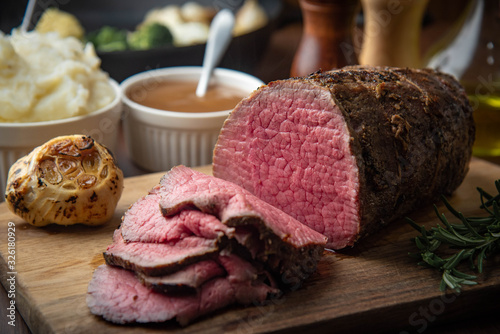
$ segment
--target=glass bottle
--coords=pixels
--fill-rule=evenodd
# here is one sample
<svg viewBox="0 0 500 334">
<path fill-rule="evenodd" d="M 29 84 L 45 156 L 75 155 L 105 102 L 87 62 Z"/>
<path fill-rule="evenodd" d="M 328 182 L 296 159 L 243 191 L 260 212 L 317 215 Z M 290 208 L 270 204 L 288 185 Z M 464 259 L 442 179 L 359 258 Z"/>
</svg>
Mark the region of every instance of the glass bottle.
<svg viewBox="0 0 500 334">
<path fill-rule="evenodd" d="M 474 111 L 474 118 L 476 125 L 476 138 L 472 153 L 477 156 L 488 157 L 496 157 L 500 156 L 500 0 L 476 0 L 483 2 L 483 10 L 481 28 L 475 52 L 469 67 L 460 79 L 461 82 L 465 88 Z"/>
</svg>

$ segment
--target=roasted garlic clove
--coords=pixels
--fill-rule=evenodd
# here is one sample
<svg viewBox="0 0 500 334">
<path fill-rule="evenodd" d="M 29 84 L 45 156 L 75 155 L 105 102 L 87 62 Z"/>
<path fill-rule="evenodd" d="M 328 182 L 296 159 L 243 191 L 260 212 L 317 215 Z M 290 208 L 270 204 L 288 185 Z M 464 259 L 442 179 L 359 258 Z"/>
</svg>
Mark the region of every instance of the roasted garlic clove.
<svg viewBox="0 0 500 334">
<path fill-rule="evenodd" d="M 32 225 L 43 226 L 53 223 L 63 225 L 70 225 L 79 223 L 89 225 L 100 225 L 111 219 L 123 189 L 123 173 L 117 166 L 113 157 L 109 150 L 88 136 L 82 135 L 72 135 L 55 138 L 36 148 L 28 155 L 20 159 L 11 167 L 9 171 L 5 196 L 9 209 Z"/>
</svg>

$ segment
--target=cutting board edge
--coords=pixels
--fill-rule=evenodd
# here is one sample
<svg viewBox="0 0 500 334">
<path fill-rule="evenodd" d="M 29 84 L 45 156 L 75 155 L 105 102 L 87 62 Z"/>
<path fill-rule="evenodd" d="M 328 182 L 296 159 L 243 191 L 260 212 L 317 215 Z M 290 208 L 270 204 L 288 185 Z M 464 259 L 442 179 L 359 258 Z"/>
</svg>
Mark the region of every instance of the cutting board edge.
<svg viewBox="0 0 500 334">
<path fill-rule="evenodd" d="M 16 271 L 16 277 L 15 306 L 22 318 L 23 319 L 16 319 L 16 322 L 20 321 L 24 321 L 32 333 L 42 333 L 51 334 L 55 332 L 47 319 L 44 319 L 43 314 L 39 308 L 40 307 L 33 308 L 33 306 L 30 307 L 29 302 L 30 299 L 29 294 L 29 289 L 18 279 Z M 0 282 L 3 288 L 7 291 L 9 291 L 8 287 L 9 285 L 7 281 L 9 272 L 7 266 L 7 262 L 2 252 L 0 252 L 0 274 L 1 272 Z M 7 299 L 10 303 L 10 298 Z M 34 324 L 37 324 L 36 328 Z"/>
</svg>

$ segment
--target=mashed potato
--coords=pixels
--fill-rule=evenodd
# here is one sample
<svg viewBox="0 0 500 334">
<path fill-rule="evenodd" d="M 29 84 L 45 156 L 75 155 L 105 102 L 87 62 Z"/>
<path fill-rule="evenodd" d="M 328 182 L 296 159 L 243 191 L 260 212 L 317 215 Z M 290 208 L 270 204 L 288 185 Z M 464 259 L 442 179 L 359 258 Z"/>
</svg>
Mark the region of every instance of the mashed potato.
<svg viewBox="0 0 500 334">
<path fill-rule="evenodd" d="M 92 44 L 83 45 L 78 39 L 71 37 L 62 38 L 56 33 L 50 33 L 42 34 L 37 32 L 21 33 L 15 29 L 10 36 L 5 35 L 0 32 L 0 122 L 33 122 L 53 120 L 88 114 L 111 103 L 115 96 L 115 92 L 110 84 L 108 75 L 100 69 L 100 60 L 96 55 Z"/>
</svg>

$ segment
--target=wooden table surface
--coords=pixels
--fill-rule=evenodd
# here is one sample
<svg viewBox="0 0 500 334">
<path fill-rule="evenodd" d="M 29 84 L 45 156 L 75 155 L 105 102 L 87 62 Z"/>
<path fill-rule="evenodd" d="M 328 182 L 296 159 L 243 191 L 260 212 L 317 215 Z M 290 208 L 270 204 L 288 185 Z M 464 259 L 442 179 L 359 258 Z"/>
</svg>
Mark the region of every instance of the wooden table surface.
<svg viewBox="0 0 500 334">
<path fill-rule="evenodd" d="M 267 52 L 263 56 L 262 61 L 254 74 L 266 82 L 277 79 L 287 78 L 289 71 L 291 65 L 294 53 L 298 45 L 302 31 L 302 26 L 299 21 L 293 20 L 285 20 L 277 29 L 272 36 Z M 437 326 L 432 321 L 428 321 L 424 329 L 424 326 L 416 327 L 418 333 L 457 333 L 462 334 L 475 333 L 500 333 L 500 319 L 491 313 L 471 319 L 464 318 L 463 321 L 441 324 Z M 31 333 L 22 320 L 22 318 L 18 313 L 16 316 L 16 326 L 12 327 L 7 324 L 7 309 L 9 301 L 5 290 L 0 288 L 0 333 L 4 334 L 15 333 L 27 334 Z M 118 158 L 121 166 L 127 176 L 132 176 L 146 173 L 130 163 L 123 147 L 121 146 Z M 495 163 L 500 164 L 500 158 L 486 158 Z M 393 333 L 402 333 L 400 328 L 395 328 Z M 291 18 L 297 18 L 292 15 Z"/>
</svg>

